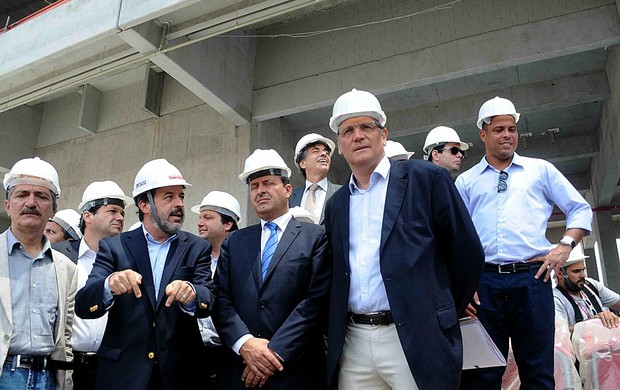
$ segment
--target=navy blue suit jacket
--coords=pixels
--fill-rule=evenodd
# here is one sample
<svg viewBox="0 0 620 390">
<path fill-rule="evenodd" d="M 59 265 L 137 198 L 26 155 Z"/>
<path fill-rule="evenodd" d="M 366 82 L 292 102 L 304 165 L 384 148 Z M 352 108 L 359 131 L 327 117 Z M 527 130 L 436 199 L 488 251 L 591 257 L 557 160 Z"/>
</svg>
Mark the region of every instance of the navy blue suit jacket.
<svg viewBox="0 0 620 390">
<path fill-rule="evenodd" d="M 230 233 L 222 245 L 215 279 L 217 294 L 213 317 L 219 335 L 225 346 L 230 347 L 241 337 L 246 334 L 270 340 L 268 346 L 284 360 L 284 372 L 278 372 L 266 382 L 267 389 L 319 389 L 325 387 L 325 371 L 326 367 L 324 339 L 331 274 L 331 263 L 327 251 L 327 241 L 324 226 L 298 221 L 293 217 L 282 235 L 268 269 L 265 281 L 261 282 L 260 260 L 261 256 L 261 224 L 255 225 Z M 240 380 L 244 367 L 242 359 L 230 350 L 230 361 L 219 378 L 227 389 L 244 389 L 244 384 Z"/>
<path fill-rule="evenodd" d="M 484 263 L 484 252 L 474 226 L 447 170 L 424 161 L 410 160 L 401 162 L 391 161 L 380 244 L 380 268 L 397 331 L 410 368 L 417 385 L 422 390 L 457 389 L 462 367 L 462 344 L 458 318 L 470 301 L 477 287 Z M 343 186 L 327 203 L 325 225 L 333 254 L 333 276 L 328 337 L 328 379 L 330 384 L 337 379 L 338 363 L 341 355 L 345 337 L 350 280 L 349 251 L 349 206 L 350 192 L 348 186 Z"/>
<path fill-rule="evenodd" d="M 113 272 L 130 269 L 142 274 L 141 297 L 137 298 L 132 294 L 117 295 L 108 311 L 107 327 L 97 354 L 99 358 L 96 385 L 100 389 L 120 388 L 131 389 L 146 389 L 154 362 L 158 362 L 161 370 L 163 388 L 198 388 L 207 379 L 202 376 L 202 369 L 194 357 L 201 352 L 202 340 L 195 317 L 208 317 L 213 301 L 210 262 L 210 247 L 207 241 L 190 233 L 179 231 L 177 239 L 172 242 L 164 267 L 157 302 L 155 298 L 154 285 L 146 240 L 141 228 L 113 237 L 102 239 L 99 244 L 99 252 L 85 286 L 76 295 L 76 313 L 83 319 L 102 317 L 106 312 L 103 301 L 104 281 Z M 185 280 L 191 282 L 196 291 L 196 313 L 193 317 L 181 309 L 181 305 L 175 302 L 171 307 L 165 307 L 165 288 L 172 280 Z"/>
</svg>

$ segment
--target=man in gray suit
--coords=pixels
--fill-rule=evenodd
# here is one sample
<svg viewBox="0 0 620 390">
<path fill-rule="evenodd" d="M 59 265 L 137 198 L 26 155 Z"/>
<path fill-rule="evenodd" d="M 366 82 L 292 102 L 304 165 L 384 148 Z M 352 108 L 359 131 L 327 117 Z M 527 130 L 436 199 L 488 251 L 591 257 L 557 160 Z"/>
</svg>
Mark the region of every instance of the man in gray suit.
<svg viewBox="0 0 620 390">
<path fill-rule="evenodd" d="M 305 179 L 305 186 L 294 189 L 289 200 L 289 207 L 299 206 L 308 210 L 321 224 L 323 221 L 326 200 L 341 187 L 328 181 L 327 177 L 331 164 L 331 156 L 335 148 L 334 142 L 330 139 L 315 133 L 311 133 L 302 137 L 298 142 L 295 149 L 295 163 Z"/>
<path fill-rule="evenodd" d="M 0 345 L 0 388 L 23 389 L 59 389 L 72 388 L 71 375 L 65 375 L 66 362 L 72 360 L 71 341 L 77 278 L 76 266 L 67 257 L 52 249 L 50 243 L 44 235 L 46 224 L 57 209 L 56 200 L 60 194 L 60 190 L 57 171 L 52 165 L 36 157 L 19 160 L 4 177 L 3 183 L 6 193 L 4 207 L 11 220 L 10 228 L 0 235 L 0 301 L 0 332 L 3 336 L 3 341 Z"/>
</svg>

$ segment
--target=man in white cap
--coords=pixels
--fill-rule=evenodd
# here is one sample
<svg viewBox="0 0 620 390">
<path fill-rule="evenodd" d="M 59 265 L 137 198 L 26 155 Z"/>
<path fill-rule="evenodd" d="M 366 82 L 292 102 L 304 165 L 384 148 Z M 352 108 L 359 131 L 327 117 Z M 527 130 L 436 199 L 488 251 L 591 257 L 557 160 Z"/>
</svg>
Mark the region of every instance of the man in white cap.
<svg viewBox="0 0 620 390">
<path fill-rule="evenodd" d="M 83 237 L 79 227 L 80 223 L 80 214 L 72 209 L 64 209 L 56 212 L 46 225 L 45 234 L 49 241 L 53 244 L 67 240 L 78 241 Z"/>
<path fill-rule="evenodd" d="M 465 152 L 470 146 L 466 143 L 461 141 L 460 138 L 454 129 L 444 126 L 439 126 L 432 129 L 428 134 L 425 140 L 423 150 L 428 156 L 428 160 L 437 165 L 445 168 L 452 174 L 458 172 L 460 168 L 462 160 L 465 156 Z"/>
<path fill-rule="evenodd" d="M 239 175 L 240 180 L 248 185 L 251 202 L 261 223 L 230 233 L 223 243 L 215 280 L 218 292 L 213 317 L 222 342 L 230 349 L 218 377 L 218 388 L 227 390 L 266 385 L 270 389 L 284 389 L 312 390 L 325 388 L 325 355 L 323 331 L 326 319 L 331 270 L 331 263 L 327 257 L 327 238 L 323 226 L 298 221 L 289 213 L 288 200 L 292 190 L 289 180 L 291 171 L 276 151 L 257 149 L 246 159 L 243 173 Z"/>
<path fill-rule="evenodd" d="M 45 226 L 56 210 L 60 189 L 57 171 L 51 164 L 36 157 L 19 160 L 4 177 L 3 183 L 6 191 L 5 210 L 11 221 L 10 228 L 0 235 L 0 274 L 3 281 L 0 285 L 0 332 L 3 336 L 3 341 L 0 345 L 0 388 L 13 389 L 72 389 L 71 375 L 66 375 L 66 366 L 59 366 L 73 359 L 71 348 L 72 325 L 74 316 L 73 305 L 76 289 L 77 274 L 76 267 L 68 258 L 52 248 L 44 235 Z"/>
<path fill-rule="evenodd" d="M 233 195 L 222 191 L 210 191 L 202 200 L 200 204 L 192 207 L 191 211 L 199 215 L 197 226 L 199 236 L 211 243 L 211 269 L 213 277 L 215 276 L 222 243 L 229 233 L 238 229 L 238 224 L 241 220 L 241 214 L 239 202 Z M 225 351 L 211 317 L 197 319 L 205 348 L 206 362 L 204 368 L 212 385 L 215 385 L 217 373 L 223 361 Z"/>
<path fill-rule="evenodd" d="M 305 179 L 305 186 L 294 189 L 289 201 L 289 207 L 300 206 L 309 211 L 321 224 L 324 218 L 324 211 L 326 200 L 334 194 L 341 186 L 330 182 L 327 177 L 331 164 L 331 159 L 335 146 L 334 142 L 330 139 L 315 133 L 311 133 L 302 137 L 298 142 L 295 149 L 295 163 Z"/>
<path fill-rule="evenodd" d="M 83 193 L 78 209 L 81 213 L 80 222 L 80 229 L 83 234 L 83 239 L 75 241 L 65 241 L 55 244 L 54 248 L 69 257 L 78 266 L 78 290 L 84 286 L 93 266 L 99 246 L 99 241 L 105 237 L 113 237 L 123 232 L 125 209 L 133 199 L 126 196 L 118 184 L 112 181 L 95 181 L 87 186 Z M 73 343 L 74 361 L 73 376 L 74 388 L 79 389 L 94 389 L 98 360 L 96 354 L 101 342 L 106 325 L 107 314 L 99 318 L 93 319 L 84 319 L 76 315 L 74 324 Z"/>
<path fill-rule="evenodd" d="M 186 187 L 190 186 L 176 167 L 163 158 L 148 161 L 138 172 L 134 181 L 133 197 L 143 227 L 116 236 L 103 238 L 99 243 L 99 251 L 86 284 L 76 295 L 76 314 L 85 319 L 99 318 L 109 313 L 104 335 L 97 353 L 98 363 L 95 387 L 103 389 L 117 388 L 144 389 L 198 388 L 205 386 L 200 359 L 194 359 L 202 352 L 202 340 L 196 319 L 209 316 L 213 300 L 209 244 L 198 236 L 181 230 L 185 215 L 184 200 Z"/>
<path fill-rule="evenodd" d="M 368 92 L 355 89 L 337 98 L 329 125 L 338 136 L 338 150 L 344 157 L 352 171 L 349 183 L 334 194 L 327 203 L 325 221 L 333 258 L 333 272 L 328 335 L 328 383 L 342 389 L 452 389 L 458 386 L 463 361 L 461 336 L 458 319 L 463 313 L 476 288 L 483 265 L 483 250 L 471 220 L 447 170 L 419 160 L 400 162 L 390 161 L 385 155 L 384 148 L 388 133 L 385 124 L 387 119 L 376 97 Z"/>
<path fill-rule="evenodd" d="M 479 163 L 456 178 L 456 185 L 468 209 L 485 250 L 485 267 L 474 302 L 467 312 L 477 316 L 503 354 L 507 357 L 510 339 L 519 373 L 522 388 L 554 389 L 554 330 L 555 326 L 552 287 L 549 281 L 552 269 L 557 272 L 567 259 L 572 248 L 591 230 L 592 212 L 587 202 L 563 175 L 550 163 L 544 160 L 520 156 L 515 152 L 519 140 L 517 125 L 520 116 L 511 100 L 495 97 L 481 105 L 477 123 L 481 140 L 485 146 L 485 154 Z M 504 366 L 464 371 L 462 389 L 500 389 Z M 566 216 L 566 232 L 556 247 L 546 239 L 547 222 L 554 209 L 555 204 Z"/>
<path fill-rule="evenodd" d="M 569 329 L 572 333 L 575 324 L 584 320 L 599 319 L 603 325 L 609 328 L 617 328 L 620 324 L 620 318 L 607 308 L 620 309 L 620 295 L 608 288 L 599 281 L 587 277 L 585 259 L 589 257 L 584 255 L 581 244 L 572 250 L 568 259 L 556 276 L 557 284 L 553 291 L 556 315 L 562 318 L 568 323 Z"/>
</svg>

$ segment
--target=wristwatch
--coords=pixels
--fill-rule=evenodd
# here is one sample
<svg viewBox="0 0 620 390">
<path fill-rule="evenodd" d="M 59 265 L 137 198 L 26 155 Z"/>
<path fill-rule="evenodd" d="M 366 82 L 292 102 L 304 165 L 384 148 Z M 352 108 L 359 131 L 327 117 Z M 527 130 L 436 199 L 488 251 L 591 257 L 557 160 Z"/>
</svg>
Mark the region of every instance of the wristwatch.
<svg viewBox="0 0 620 390">
<path fill-rule="evenodd" d="M 563 236 L 559 243 L 560 244 L 566 245 L 571 247 L 572 248 L 570 249 L 575 248 L 576 244 L 577 244 L 573 238 L 569 236 Z"/>
</svg>

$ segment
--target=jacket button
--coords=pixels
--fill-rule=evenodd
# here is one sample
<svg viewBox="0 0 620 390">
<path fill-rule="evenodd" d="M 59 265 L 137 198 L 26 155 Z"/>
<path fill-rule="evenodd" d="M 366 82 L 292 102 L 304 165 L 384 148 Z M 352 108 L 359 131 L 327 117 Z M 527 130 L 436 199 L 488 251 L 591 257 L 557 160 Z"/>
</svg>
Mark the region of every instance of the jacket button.
<svg viewBox="0 0 620 390">
<path fill-rule="evenodd" d="M 153 352 L 149 352 L 148 354 L 148 358 L 150 359 L 154 359 L 155 355 L 155 353 Z"/>
<path fill-rule="evenodd" d="M 266 307 L 266 303 L 263 301 L 258 302 L 260 303 L 260 308 L 263 309 Z"/>
<path fill-rule="evenodd" d="M 152 325 L 154 327 L 156 327 L 156 322 L 153 322 Z"/>
</svg>

